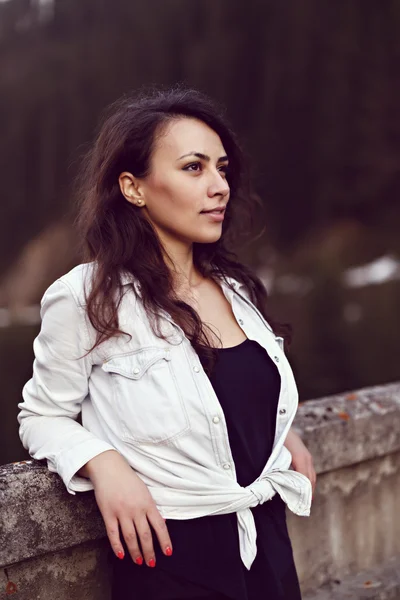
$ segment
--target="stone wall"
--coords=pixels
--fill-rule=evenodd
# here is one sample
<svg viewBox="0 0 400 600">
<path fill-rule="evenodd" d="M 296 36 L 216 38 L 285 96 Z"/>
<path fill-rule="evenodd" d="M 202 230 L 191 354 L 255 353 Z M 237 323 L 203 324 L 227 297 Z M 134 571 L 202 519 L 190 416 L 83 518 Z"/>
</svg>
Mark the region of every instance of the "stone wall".
<svg viewBox="0 0 400 600">
<path fill-rule="evenodd" d="M 310 594 L 313 590 L 333 582 L 338 586 L 335 598 L 340 597 L 340 582 L 347 577 L 372 570 L 392 568 L 400 554 L 400 384 L 395 383 L 307 402 L 300 406 L 295 422 L 296 428 L 313 454 L 318 475 L 318 482 L 310 519 L 288 514 L 288 523 L 303 592 Z M 0 466 L 0 599 L 13 595 L 20 600 L 69 600 L 74 597 L 83 600 L 110 600 L 109 546 L 101 516 L 96 505 L 93 492 L 80 493 L 74 496 L 68 494 L 59 476 L 48 471 L 44 462 L 28 461 Z M 364 597 L 360 586 L 360 595 L 351 598 Z M 343 585 L 343 598 L 348 596 Z"/>
<path fill-rule="evenodd" d="M 304 591 L 312 589 L 330 581 L 340 581 L 348 575 L 385 565 L 389 560 L 399 557 L 399 572 L 400 563 L 400 385 L 396 384 L 374 387 L 308 402 L 300 407 L 295 423 L 296 427 L 313 455 L 318 476 L 317 487 L 310 518 L 299 518 L 292 514 L 288 514 L 289 527 L 292 537 L 297 567 Z"/>
</svg>

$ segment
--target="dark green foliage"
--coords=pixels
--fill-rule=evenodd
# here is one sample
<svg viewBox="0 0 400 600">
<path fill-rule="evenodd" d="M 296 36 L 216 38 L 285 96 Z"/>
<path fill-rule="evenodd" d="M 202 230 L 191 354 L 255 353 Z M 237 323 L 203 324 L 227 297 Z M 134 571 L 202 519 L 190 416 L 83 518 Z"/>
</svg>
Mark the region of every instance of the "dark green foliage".
<svg viewBox="0 0 400 600">
<path fill-rule="evenodd" d="M 0 112 L 1 144 L 0 174 L 2 186 L 0 252 L 0 272 L 4 270 L 24 242 L 54 219 L 71 210 L 71 184 L 84 144 L 90 140 L 103 107 L 125 92 L 145 84 L 187 81 L 226 103 L 233 124 L 245 140 L 266 207 L 268 224 L 266 235 L 283 253 L 294 248 L 312 229 L 338 217 L 349 216 L 379 229 L 390 247 L 400 249 L 397 233 L 400 223 L 399 178 L 400 126 L 400 6 L 395 0 L 338 2 L 316 0 L 276 2 L 272 0 L 240 2 L 205 0 L 188 3 L 183 0 L 144 1 L 78 0 L 55 0 L 52 14 L 39 15 L 36 3 L 19 0 L 0 3 Z"/>
</svg>

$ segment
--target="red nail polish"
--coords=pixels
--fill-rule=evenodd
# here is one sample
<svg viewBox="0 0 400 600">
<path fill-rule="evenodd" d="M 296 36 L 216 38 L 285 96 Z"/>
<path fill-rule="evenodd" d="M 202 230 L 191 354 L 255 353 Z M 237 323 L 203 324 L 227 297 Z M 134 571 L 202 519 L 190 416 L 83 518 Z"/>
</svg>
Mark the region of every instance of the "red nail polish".
<svg viewBox="0 0 400 600">
<path fill-rule="evenodd" d="M 117 554 L 117 556 L 119 559 L 123 559 L 124 557 L 124 553 L 123 551 L 119 551 Z"/>
<path fill-rule="evenodd" d="M 136 558 L 135 563 L 139 565 L 142 565 L 143 563 L 143 558 L 140 556 Z"/>
<path fill-rule="evenodd" d="M 148 563 L 148 566 L 151 567 L 155 567 L 155 563 L 156 564 L 154 559 L 150 559 Z"/>
<path fill-rule="evenodd" d="M 165 552 L 167 556 L 171 556 L 172 554 L 172 550 L 170 546 L 167 546 Z"/>
</svg>

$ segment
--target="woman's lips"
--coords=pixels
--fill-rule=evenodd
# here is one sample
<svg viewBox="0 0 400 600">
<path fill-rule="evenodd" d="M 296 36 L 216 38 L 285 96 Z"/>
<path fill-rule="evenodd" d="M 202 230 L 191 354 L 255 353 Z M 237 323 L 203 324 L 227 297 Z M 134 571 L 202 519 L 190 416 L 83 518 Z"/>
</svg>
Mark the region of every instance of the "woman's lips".
<svg viewBox="0 0 400 600">
<path fill-rule="evenodd" d="M 225 209 L 217 209 L 219 210 L 206 211 L 202 211 L 201 214 L 208 217 L 213 221 L 216 222 L 220 222 L 224 220 L 224 217 Z"/>
</svg>

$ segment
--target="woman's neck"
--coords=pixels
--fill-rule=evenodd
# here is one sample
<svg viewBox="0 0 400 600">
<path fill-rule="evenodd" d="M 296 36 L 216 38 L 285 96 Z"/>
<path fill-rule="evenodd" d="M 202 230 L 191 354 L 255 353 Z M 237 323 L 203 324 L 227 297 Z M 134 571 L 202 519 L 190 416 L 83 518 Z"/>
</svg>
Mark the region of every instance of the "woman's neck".
<svg viewBox="0 0 400 600">
<path fill-rule="evenodd" d="M 171 272 L 173 280 L 173 285 L 175 292 L 178 296 L 184 296 L 193 291 L 205 280 L 195 265 L 193 259 L 193 244 L 188 245 L 175 240 L 167 240 L 163 240 L 163 244 L 166 262 Z"/>
</svg>

